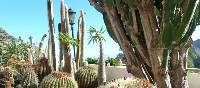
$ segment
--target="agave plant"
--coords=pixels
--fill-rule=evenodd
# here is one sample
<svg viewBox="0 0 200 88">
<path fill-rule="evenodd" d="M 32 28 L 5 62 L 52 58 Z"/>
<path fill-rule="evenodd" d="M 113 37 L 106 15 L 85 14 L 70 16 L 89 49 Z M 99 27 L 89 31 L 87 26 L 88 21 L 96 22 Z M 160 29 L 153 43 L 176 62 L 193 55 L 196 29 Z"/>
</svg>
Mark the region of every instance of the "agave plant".
<svg viewBox="0 0 200 88">
<path fill-rule="evenodd" d="M 200 21 L 200 17 L 199 10 L 200 12 L 199 0 L 89 0 L 90 4 L 98 11 L 103 14 L 104 21 L 106 25 L 109 35 L 119 44 L 123 51 L 128 62 L 127 66 L 129 71 L 135 76 L 141 78 L 145 78 L 151 81 L 155 85 L 159 88 L 180 88 L 187 87 L 186 67 L 186 63 L 187 51 L 191 44 L 191 36 Z"/>
</svg>

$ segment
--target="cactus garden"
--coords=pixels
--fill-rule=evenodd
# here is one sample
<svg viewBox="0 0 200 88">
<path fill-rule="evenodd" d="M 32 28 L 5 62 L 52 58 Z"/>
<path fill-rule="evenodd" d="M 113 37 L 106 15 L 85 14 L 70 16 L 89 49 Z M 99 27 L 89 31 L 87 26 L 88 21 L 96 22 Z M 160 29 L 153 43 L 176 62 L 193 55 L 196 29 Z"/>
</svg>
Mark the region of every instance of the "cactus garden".
<svg viewBox="0 0 200 88">
<path fill-rule="evenodd" d="M 39 0 L 28 1 L 26 0 L 16 1 L 2 0 L 0 3 L 0 82 L 0 88 L 199 88 L 200 84 L 195 82 L 200 82 L 200 78 L 191 76 L 195 72 L 200 77 L 200 72 L 199 68 L 200 56 L 199 49 L 200 51 L 200 0 Z M 193 81 L 195 77 L 199 81 Z"/>
</svg>

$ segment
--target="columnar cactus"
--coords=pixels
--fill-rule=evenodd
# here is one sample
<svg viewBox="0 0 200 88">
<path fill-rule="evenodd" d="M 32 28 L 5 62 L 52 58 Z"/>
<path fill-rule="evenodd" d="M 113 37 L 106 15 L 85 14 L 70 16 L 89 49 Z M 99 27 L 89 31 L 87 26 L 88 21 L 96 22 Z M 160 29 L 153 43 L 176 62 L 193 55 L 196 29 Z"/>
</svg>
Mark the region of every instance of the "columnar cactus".
<svg viewBox="0 0 200 88">
<path fill-rule="evenodd" d="M 81 14 L 78 20 L 78 27 L 77 38 L 79 42 L 79 44 L 77 48 L 76 59 L 75 58 L 76 62 L 76 66 L 78 70 L 79 66 L 83 66 L 83 62 L 84 52 L 84 42 L 85 28 L 85 19 L 84 12 L 82 9 L 80 12 Z"/>
<path fill-rule="evenodd" d="M 97 81 L 97 70 L 96 72 L 93 68 L 87 67 L 83 67 L 79 69 L 75 74 L 75 78 L 78 83 L 79 88 L 93 88 L 97 87 L 98 82 Z"/>
<path fill-rule="evenodd" d="M 109 82 L 105 85 L 100 86 L 97 88 L 153 88 L 153 85 L 148 81 L 144 79 L 132 78 L 129 78 L 125 79 L 118 79 L 113 82 Z"/>
<path fill-rule="evenodd" d="M 24 88 L 37 88 L 38 86 L 38 80 L 37 75 L 33 69 L 31 68 L 27 68 L 23 74 L 23 80 L 22 84 Z"/>
<path fill-rule="evenodd" d="M 43 81 L 42 80 L 46 75 L 50 74 L 52 70 L 51 67 L 51 66 L 47 58 L 46 58 L 44 53 L 41 55 L 43 55 L 39 60 L 39 61 L 37 65 L 36 70 L 39 80 L 39 81 Z"/>
<path fill-rule="evenodd" d="M 71 75 L 67 73 L 63 72 L 55 71 L 53 72 L 44 78 L 40 84 L 39 88 L 78 88 L 77 84 L 73 77 L 71 77 Z"/>
<path fill-rule="evenodd" d="M 88 0 L 93 7 L 102 14 L 107 30 L 108 34 L 118 43 L 125 55 L 127 62 L 127 69 L 136 77 L 148 79 L 151 83 L 156 84 L 158 88 L 188 88 L 187 79 L 186 62 L 188 49 L 191 45 L 191 34 L 195 31 L 196 27 L 200 22 L 200 5 L 199 0 Z"/>
</svg>

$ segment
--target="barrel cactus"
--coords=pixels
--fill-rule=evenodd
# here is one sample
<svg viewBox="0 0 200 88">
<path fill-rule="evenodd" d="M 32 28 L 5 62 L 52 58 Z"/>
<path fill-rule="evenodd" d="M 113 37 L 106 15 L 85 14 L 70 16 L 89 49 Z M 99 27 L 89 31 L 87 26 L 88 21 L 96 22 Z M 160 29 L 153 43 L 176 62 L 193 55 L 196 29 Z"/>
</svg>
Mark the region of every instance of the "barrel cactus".
<svg viewBox="0 0 200 88">
<path fill-rule="evenodd" d="M 95 69 L 88 67 L 83 67 L 79 69 L 75 74 L 75 79 L 78 83 L 79 88 L 96 88 L 98 83 L 97 80 L 97 71 Z"/>
<path fill-rule="evenodd" d="M 148 80 L 136 78 L 128 78 L 124 79 L 118 79 L 114 81 L 110 82 L 107 83 L 107 84 L 99 86 L 98 88 L 155 88 L 153 86 Z"/>
<path fill-rule="evenodd" d="M 23 80 L 22 84 L 24 88 L 37 88 L 38 86 L 38 79 L 37 75 L 33 69 L 31 68 L 27 68 L 23 74 Z"/>
<path fill-rule="evenodd" d="M 47 76 L 45 77 L 44 78 L 40 84 L 39 88 L 78 88 L 78 86 L 75 80 L 74 81 L 74 76 L 73 78 L 70 74 L 63 72 L 55 71 L 53 72 Z"/>
</svg>

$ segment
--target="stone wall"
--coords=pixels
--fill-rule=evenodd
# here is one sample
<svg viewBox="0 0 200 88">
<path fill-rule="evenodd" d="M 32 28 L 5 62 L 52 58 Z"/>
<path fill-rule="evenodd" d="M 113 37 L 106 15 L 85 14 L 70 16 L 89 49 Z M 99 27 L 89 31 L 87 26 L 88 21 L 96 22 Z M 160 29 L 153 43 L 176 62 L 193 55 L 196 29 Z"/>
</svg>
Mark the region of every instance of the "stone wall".
<svg viewBox="0 0 200 88">
<path fill-rule="evenodd" d="M 106 66 L 106 71 L 107 81 L 111 81 L 115 79 L 126 77 L 131 77 L 132 75 L 127 72 L 126 67 L 127 66 Z M 189 88 L 200 88 L 200 69 L 192 68 L 187 69 L 190 70 L 188 74 L 188 76 Z M 91 67 L 95 69 L 98 69 L 98 65 L 93 64 L 89 64 L 89 67 Z"/>
</svg>

